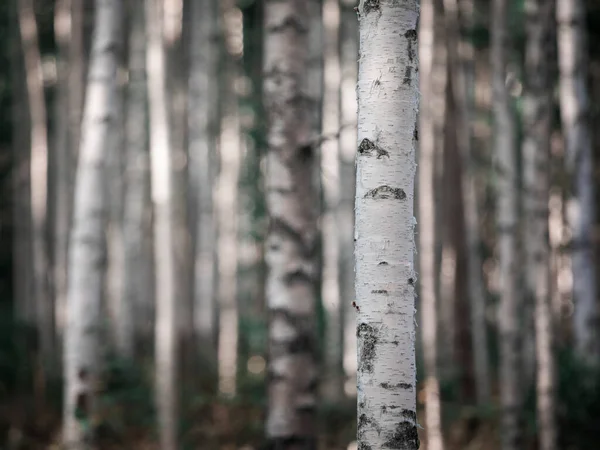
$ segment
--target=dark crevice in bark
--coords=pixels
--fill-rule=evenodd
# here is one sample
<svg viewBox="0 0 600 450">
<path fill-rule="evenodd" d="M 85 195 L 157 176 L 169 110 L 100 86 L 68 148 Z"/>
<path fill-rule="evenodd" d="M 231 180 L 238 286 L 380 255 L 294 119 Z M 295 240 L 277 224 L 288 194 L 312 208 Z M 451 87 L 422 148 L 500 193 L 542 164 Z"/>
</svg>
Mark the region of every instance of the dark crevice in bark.
<svg viewBox="0 0 600 450">
<path fill-rule="evenodd" d="M 364 198 L 383 199 L 391 199 L 402 200 L 406 199 L 406 194 L 404 190 L 400 188 L 395 188 L 385 185 L 383 185 L 368 191 L 364 196 Z"/>
</svg>

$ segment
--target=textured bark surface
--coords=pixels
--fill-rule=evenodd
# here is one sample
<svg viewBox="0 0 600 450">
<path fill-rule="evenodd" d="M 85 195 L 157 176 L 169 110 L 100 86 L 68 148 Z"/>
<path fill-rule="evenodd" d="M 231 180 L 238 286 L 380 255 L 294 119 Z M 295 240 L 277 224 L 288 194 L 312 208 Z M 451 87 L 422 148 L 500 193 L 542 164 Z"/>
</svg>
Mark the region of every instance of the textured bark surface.
<svg viewBox="0 0 600 450">
<path fill-rule="evenodd" d="M 468 280 L 468 292 L 471 320 L 471 338 L 477 403 L 482 406 L 490 401 L 490 374 L 485 314 L 486 304 L 486 296 L 481 269 L 482 265 L 480 252 L 479 211 L 475 179 L 474 155 L 472 138 L 473 94 L 470 87 L 474 84 L 473 64 L 474 50 L 470 41 L 459 33 L 461 29 L 470 30 L 472 26 L 474 5 L 472 0 L 463 0 L 459 3 L 455 0 L 444 0 L 444 4 L 449 42 L 449 54 L 452 86 L 458 125 L 457 138 L 462 166 L 461 189 L 465 220 L 465 229 L 468 258 L 467 276 Z"/>
<path fill-rule="evenodd" d="M 190 12 L 192 25 L 190 29 L 190 63 L 188 109 L 188 153 L 189 157 L 190 197 L 194 203 L 193 227 L 194 233 L 194 265 L 193 284 L 195 332 L 202 348 L 206 348 L 205 357 L 216 367 L 217 335 L 217 314 L 215 288 L 215 246 L 216 235 L 213 196 L 213 189 L 216 167 L 216 137 L 218 122 L 217 74 L 218 64 L 218 6 L 216 0 L 191 1 Z"/>
<path fill-rule="evenodd" d="M 498 236 L 498 246 L 501 294 L 499 311 L 500 373 L 499 377 L 502 412 L 502 450 L 515 450 L 520 448 L 520 411 L 522 403 L 522 392 L 520 384 L 519 353 L 519 314 L 520 298 L 517 286 L 517 209 L 517 180 L 515 124 L 508 90 L 505 84 L 507 69 L 507 57 L 509 46 L 507 24 L 507 0 L 493 0 L 492 44 L 491 53 L 493 101 L 493 111 L 495 123 L 495 147 L 496 169 L 498 174 L 497 185 L 497 202 L 496 221 Z"/>
<path fill-rule="evenodd" d="M 358 448 L 362 450 L 384 448 L 413 450 L 419 447 L 416 417 L 415 306 L 414 234 L 415 220 L 413 213 L 414 187 L 416 169 L 415 152 L 418 137 L 417 120 L 419 98 L 417 22 L 420 13 L 417 0 L 402 2 L 391 0 L 362 0 L 359 5 L 360 51 L 358 85 L 358 129 L 355 244 L 358 359 Z"/>
<path fill-rule="evenodd" d="M 146 0 L 146 21 L 147 29 L 146 66 L 147 70 L 150 129 L 151 194 L 154 211 L 154 245 L 156 312 L 155 331 L 156 397 L 161 450 L 177 450 L 177 397 L 176 390 L 177 358 L 177 322 L 175 296 L 175 264 L 174 260 L 172 178 L 172 152 L 169 122 L 169 109 L 166 74 L 166 58 L 163 42 L 163 30 L 164 26 L 162 0 Z"/>
<path fill-rule="evenodd" d="M 527 0 L 525 4 L 526 19 L 525 82 L 523 118 L 524 123 L 523 162 L 525 193 L 524 199 L 525 227 L 526 238 L 525 242 L 528 291 L 535 300 L 535 341 L 537 368 L 536 378 L 538 435 L 541 450 L 555 450 L 557 443 L 557 435 L 554 400 L 556 395 L 554 367 L 552 317 L 550 303 L 550 256 L 548 230 L 549 175 L 550 171 L 549 163 L 552 108 L 551 88 L 552 84 L 550 60 L 552 56 L 550 51 L 552 35 L 551 30 L 554 23 L 554 11 L 552 2 L 541 0 Z"/>
<path fill-rule="evenodd" d="M 25 65 L 25 74 L 30 125 L 30 207 L 31 225 L 29 237 L 32 249 L 31 272 L 32 296 L 40 345 L 41 353 L 45 360 L 49 361 L 54 353 L 54 313 L 52 305 L 52 299 L 48 294 L 48 276 L 49 262 L 46 239 L 47 201 L 48 147 L 47 117 L 42 66 L 38 40 L 38 33 L 33 0 L 18 0 L 18 18 Z"/>
<path fill-rule="evenodd" d="M 432 450 L 440 450 L 444 449 L 441 425 L 441 412 L 439 394 L 439 381 L 437 375 L 437 317 L 438 299 L 436 295 L 435 278 L 435 207 L 434 181 L 435 159 L 435 129 L 433 113 L 434 97 L 432 82 L 432 70 L 434 57 L 435 25 L 435 10 L 433 0 L 421 0 L 421 12 L 419 26 L 419 72 L 422 106 L 419 112 L 419 176 L 418 209 L 419 219 L 419 272 L 421 315 L 421 329 L 425 369 L 425 418 L 427 434 L 427 449 Z"/>
<path fill-rule="evenodd" d="M 266 292 L 269 317 L 268 414 L 266 428 L 267 438 L 276 449 L 316 449 L 316 403 L 317 371 L 315 358 L 316 270 L 317 230 L 314 187 L 315 151 L 312 145 L 315 100 L 307 94 L 308 84 L 306 67 L 308 62 L 310 13 L 313 3 L 305 0 L 270 1 L 265 6 L 264 100 L 267 119 L 267 141 L 268 145 L 266 190 L 269 221 L 265 256 L 268 269 Z"/>
<path fill-rule="evenodd" d="M 590 116 L 589 93 L 587 85 L 587 67 L 585 6 L 583 0 L 557 0 L 556 14 L 558 25 L 558 54 L 560 77 L 560 110 L 565 143 L 567 168 L 572 181 L 572 196 L 569 202 L 567 216 L 572 235 L 571 244 L 572 253 L 573 293 L 575 307 L 573 327 L 577 351 L 582 358 L 597 361 L 599 352 L 598 338 L 596 329 L 598 324 L 597 287 L 594 264 L 592 235 L 596 208 L 593 176 L 592 143 L 589 125 Z"/>
<path fill-rule="evenodd" d="M 64 370 L 66 379 L 63 441 L 68 448 L 80 449 L 89 448 L 90 428 L 94 414 L 94 390 L 98 380 L 99 338 L 105 250 L 104 230 L 106 217 L 104 193 L 104 166 L 108 152 L 109 137 L 114 123 L 113 108 L 116 86 L 117 56 L 121 3 L 117 0 L 96 0 L 96 16 L 81 134 L 81 149 L 75 187 L 74 219 L 69 252 L 68 316 L 66 329 Z"/>
<path fill-rule="evenodd" d="M 130 0 L 129 5 L 130 20 L 129 51 L 129 82 L 127 88 L 126 123 L 126 144 L 124 181 L 125 185 L 123 238 L 124 250 L 123 299 L 119 313 L 118 341 L 122 355 L 133 356 L 136 349 L 136 337 L 150 336 L 152 331 L 149 324 L 153 322 L 153 306 L 151 233 L 150 164 L 148 118 L 148 101 L 146 71 L 146 36 L 144 6 L 143 0 Z"/>
</svg>

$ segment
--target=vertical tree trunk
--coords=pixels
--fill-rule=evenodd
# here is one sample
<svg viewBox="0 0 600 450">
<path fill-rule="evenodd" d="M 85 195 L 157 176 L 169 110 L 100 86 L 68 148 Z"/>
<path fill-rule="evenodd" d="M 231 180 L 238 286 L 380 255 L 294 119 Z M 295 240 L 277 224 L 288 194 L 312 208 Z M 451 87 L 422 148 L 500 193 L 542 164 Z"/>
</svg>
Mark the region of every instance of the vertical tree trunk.
<svg viewBox="0 0 600 450">
<path fill-rule="evenodd" d="M 555 450 L 557 443 L 557 434 L 555 416 L 555 388 L 552 317 L 550 304 L 550 256 L 548 234 L 549 175 L 550 171 L 549 159 L 552 110 L 550 52 L 548 47 L 552 36 L 551 29 L 554 19 L 553 2 L 539 0 L 528 0 L 525 4 L 526 18 L 525 81 L 525 99 L 523 113 L 524 128 L 523 163 L 525 194 L 524 208 L 525 212 L 527 283 L 528 289 L 535 299 L 535 339 L 537 370 L 537 415 L 540 450 Z"/>
<path fill-rule="evenodd" d="M 150 165 L 148 123 L 148 97 L 146 75 L 146 30 L 143 0 L 130 0 L 129 5 L 130 22 L 129 37 L 129 82 L 127 88 L 126 121 L 126 138 L 124 182 L 126 187 L 124 199 L 123 237 L 124 253 L 123 293 L 117 331 L 118 335 L 118 342 L 122 356 L 133 357 L 137 338 L 145 339 L 151 334 L 147 324 L 152 322 L 152 271 L 150 246 L 151 238 Z"/>
<path fill-rule="evenodd" d="M 491 60 L 492 68 L 493 110 L 495 122 L 495 153 L 497 160 L 497 206 L 496 217 L 498 237 L 501 293 L 499 314 L 500 348 L 500 383 L 502 414 L 502 450 L 510 450 L 520 448 L 519 418 L 522 401 L 519 374 L 519 313 L 520 297 L 517 286 L 517 202 L 516 143 L 514 117 L 511 109 L 509 93 L 505 83 L 509 39 L 507 25 L 507 0 L 493 0 L 493 11 Z"/>
<path fill-rule="evenodd" d="M 47 117 L 43 80 L 42 65 L 38 41 L 38 33 L 33 0 L 19 0 L 18 9 L 19 25 L 24 59 L 31 132 L 30 143 L 31 147 L 30 164 L 30 199 L 32 260 L 32 292 L 42 358 L 49 362 L 54 352 L 54 318 L 51 298 L 48 294 L 48 258 L 46 236 L 48 153 Z"/>
<path fill-rule="evenodd" d="M 359 6 L 360 48 L 358 92 L 358 136 L 355 243 L 356 267 L 356 301 L 358 309 L 358 448 L 418 449 L 419 445 L 416 417 L 415 328 L 415 304 L 414 235 L 415 219 L 413 213 L 415 162 L 415 148 L 418 140 L 417 113 L 419 106 L 418 51 L 417 25 L 419 17 L 419 2 L 415 0 L 400 3 L 392 0 L 361 0 Z"/>
<path fill-rule="evenodd" d="M 353 1 L 342 0 L 340 26 L 340 58 L 341 62 L 339 143 L 340 185 L 340 202 L 337 215 L 340 253 L 339 262 L 340 305 L 343 311 L 344 329 L 344 339 L 343 343 L 344 357 L 344 372 L 347 379 L 347 386 L 355 386 L 357 365 L 356 354 L 355 310 L 350 306 L 354 300 L 354 210 L 355 172 L 357 104 L 356 93 L 357 74 L 358 66 L 357 60 L 358 50 L 358 23 Z"/>
<path fill-rule="evenodd" d="M 340 123 L 340 109 L 339 96 L 340 74 L 339 41 L 340 11 L 338 0 L 324 0 L 323 5 L 324 39 L 323 60 L 323 82 L 322 133 L 325 140 L 321 146 L 321 182 L 324 200 L 322 222 L 323 266 L 323 276 L 321 293 L 326 312 L 326 326 L 324 352 L 324 382 L 321 388 L 325 397 L 334 402 L 343 397 L 343 310 L 340 300 L 339 268 L 340 250 L 339 230 L 342 225 L 338 220 L 341 182 L 340 178 L 339 153 L 340 149 L 338 136 Z"/>
<path fill-rule="evenodd" d="M 190 56 L 188 110 L 188 141 L 190 192 L 193 203 L 194 263 L 193 285 L 195 333 L 198 340 L 197 344 L 210 371 L 216 371 L 217 333 L 217 313 L 215 276 L 216 221 L 213 200 L 213 186 L 215 181 L 216 161 L 216 149 L 219 111 L 217 94 L 218 90 L 217 75 L 219 51 L 218 28 L 218 5 L 215 0 L 191 1 L 190 9 L 191 20 L 189 52 Z"/>
<path fill-rule="evenodd" d="M 302 0 L 268 1 L 265 7 L 264 99 L 267 118 L 267 133 L 268 151 L 266 189 L 269 226 L 266 245 L 267 279 L 267 304 L 269 312 L 269 368 L 267 438 L 276 449 L 316 449 L 316 388 L 317 382 L 315 320 L 316 306 L 317 230 L 314 187 L 315 151 L 310 141 L 314 134 L 314 100 L 307 92 L 310 85 L 306 75 L 309 53 L 309 31 L 312 5 Z"/>
<path fill-rule="evenodd" d="M 432 450 L 444 450 L 441 426 L 441 411 L 439 385 L 437 374 L 437 316 L 438 300 L 436 296 L 435 277 L 435 206 L 434 181 L 435 145 L 434 124 L 432 107 L 435 101 L 432 86 L 432 72 L 435 41 L 435 10 L 433 0 L 422 0 L 419 30 L 419 74 L 422 105 L 419 116 L 419 191 L 418 195 L 419 233 L 420 290 L 421 302 L 421 328 L 425 366 L 425 415 L 427 435 L 427 449 Z"/>
<path fill-rule="evenodd" d="M 585 6 L 582 0 L 557 0 L 558 44 L 558 53 L 560 76 L 560 92 L 561 118 L 565 140 L 567 169 L 572 179 L 573 193 L 568 210 L 568 219 L 572 235 L 571 246 L 572 252 L 573 290 L 575 309 L 573 326 L 577 351 L 582 358 L 589 360 L 597 360 L 599 352 L 598 338 L 596 330 L 598 317 L 597 304 L 597 285 L 595 274 L 592 233 L 595 219 L 595 194 L 594 190 L 591 135 L 589 127 L 589 95 L 587 85 L 587 68 Z"/>
<path fill-rule="evenodd" d="M 448 34 L 448 45 L 452 76 L 452 87 L 459 130 L 457 133 L 459 149 L 463 169 L 461 188 L 465 214 L 466 240 L 468 256 L 468 292 L 470 307 L 472 333 L 471 338 L 473 349 L 476 395 L 478 405 L 484 405 L 490 401 L 490 373 L 488 357 L 486 322 L 485 318 L 486 296 L 481 270 L 479 218 L 475 173 L 471 122 L 473 103 L 472 86 L 474 82 L 473 69 L 474 50 L 470 40 L 460 36 L 460 28 L 466 28 L 467 32 L 472 29 L 473 0 L 462 0 L 462 22 L 459 16 L 459 5 L 457 0 L 444 0 Z"/>
<path fill-rule="evenodd" d="M 104 166 L 108 151 L 109 138 L 114 121 L 114 100 L 116 87 L 117 56 L 119 28 L 121 17 L 120 0 L 96 0 L 96 21 L 91 55 L 86 98 L 82 123 L 81 146 L 75 189 L 74 220 L 69 251 L 68 314 L 65 341 L 65 368 L 66 380 L 64 418 L 64 442 L 67 447 L 79 449 L 89 448 L 89 432 L 94 410 L 94 391 L 97 381 L 99 335 L 105 247 L 104 231 L 105 221 L 105 199 Z"/>
<path fill-rule="evenodd" d="M 175 450 L 177 446 L 177 400 L 176 385 L 177 363 L 177 322 L 175 298 L 175 273 L 173 229 L 172 158 L 166 73 L 166 58 L 163 40 L 163 0 L 146 0 L 146 18 L 147 30 L 146 65 L 148 77 L 148 89 L 150 132 L 150 145 L 152 201 L 154 210 L 154 246 L 156 311 L 155 336 L 156 392 L 161 450 Z"/>
</svg>

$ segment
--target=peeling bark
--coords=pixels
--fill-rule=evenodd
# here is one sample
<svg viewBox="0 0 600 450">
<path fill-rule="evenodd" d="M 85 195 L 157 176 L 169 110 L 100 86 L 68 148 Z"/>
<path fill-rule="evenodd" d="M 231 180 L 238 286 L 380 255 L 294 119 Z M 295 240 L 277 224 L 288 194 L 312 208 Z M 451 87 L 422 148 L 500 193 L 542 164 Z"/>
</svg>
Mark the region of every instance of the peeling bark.
<svg viewBox="0 0 600 450">
<path fill-rule="evenodd" d="M 358 448 L 363 450 L 372 448 L 417 449 L 419 445 L 416 419 L 415 372 L 415 311 L 414 228 L 416 223 L 413 213 L 414 185 L 416 169 L 415 158 L 417 115 L 419 104 L 417 42 L 416 28 L 419 16 L 419 1 L 401 2 L 389 0 L 361 0 L 358 8 L 360 36 L 359 80 L 357 89 L 359 110 L 357 148 L 365 138 L 388 153 L 389 157 L 376 158 L 357 149 L 357 173 L 355 209 L 356 303 L 359 308 L 357 320 L 358 358 Z M 388 290 L 385 296 L 371 291 Z"/>
</svg>

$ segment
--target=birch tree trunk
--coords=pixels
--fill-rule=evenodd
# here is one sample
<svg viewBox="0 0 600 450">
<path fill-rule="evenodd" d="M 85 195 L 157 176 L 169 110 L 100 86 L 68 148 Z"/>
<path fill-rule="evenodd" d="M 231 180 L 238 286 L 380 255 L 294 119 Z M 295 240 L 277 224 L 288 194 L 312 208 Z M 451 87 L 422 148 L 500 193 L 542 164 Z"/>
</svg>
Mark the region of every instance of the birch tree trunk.
<svg viewBox="0 0 600 450">
<path fill-rule="evenodd" d="M 415 165 L 415 148 L 418 140 L 417 115 L 419 104 L 418 51 L 417 25 L 419 17 L 419 2 L 415 0 L 400 3 L 392 0 L 361 0 L 359 6 L 360 52 L 358 86 L 358 137 L 355 240 L 358 359 L 358 448 L 418 449 L 419 445 L 416 418 L 415 311 L 414 229 L 415 223 L 413 212 Z"/>
<path fill-rule="evenodd" d="M 304 0 L 268 1 L 265 7 L 264 96 L 267 121 L 267 141 L 268 145 L 266 186 L 267 206 L 270 221 L 266 244 L 266 260 L 268 271 L 266 292 L 269 315 L 269 357 L 268 414 L 266 426 L 267 438 L 275 449 L 316 449 L 316 404 L 317 370 L 315 358 L 315 339 L 317 236 L 314 183 L 315 151 L 310 141 L 313 136 L 315 99 L 307 95 L 308 80 L 305 74 L 309 55 L 309 30 L 312 4 Z"/>
<path fill-rule="evenodd" d="M 39 48 L 37 26 L 33 0 L 18 0 L 18 14 L 25 67 L 25 73 L 30 120 L 30 196 L 31 232 L 30 236 L 32 249 L 32 293 L 42 358 L 46 361 L 50 361 L 54 353 L 54 319 L 52 301 L 48 291 L 48 262 L 46 235 L 47 203 L 48 147 L 47 117 L 41 58 Z"/>
<path fill-rule="evenodd" d="M 524 127 L 523 156 L 523 164 L 525 191 L 524 205 L 526 224 L 526 239 L 525 243 L 528 289 L 535 299 L 535 341 L 537 368 L 537 415 L 540 450 L 555 450 L 557 443 L 557 436 L 554 401 L 556 392 L 555 383 L 553 349 L 553 334 L 550 292 L 550 253 L 548 236 L 549 210 L 549 179 L 550 167 L 549 163 L 552 108 L 550 68 L 551 53 L 547 50 L 552 37 L 551 29 L 554 19 L 553 3 L 541 0 L 529 0 L 525 2 L 526 22 L 525 75 L 525 94 L 523 114 Z"/>
<path fill-rule="evenodd" d="M 340 28 L 340 49 L 341 71 L 340 94 L 340 142 L 340 204 L 338 208 L 338 229 L 340 252 L 339 268 L 340 286 L 340 302 L 343 309 L 344 331 L 344 372 L 346 379 L 346 386 L 355 388 L 357 367 L 356 352 L 355 310 L 350 305 L 355 300 L 354 293 L 354 211 L 355 171 L 357 108 L 356 89 L 358 65 L 357 61 L 358 49 L 358 23 L 353 0 L 342 0 Z"/>
<path fill-rule="evenodd" d="M 573 325 L 576 349 L 581 357 L 590 361 L 597 361 L 599 352 L 598 339 L 596 328 L 598 316 L 597 305 L 597 287 L 594 264 L 592 235 L 596 212 L 593 173 L 591 133 L 589 127 L 589 94 L 587 86 L 587 68 L 585 6 L 582 0 L 557 0 L 556 14 L 558 25 L 558 54 L 560 78 L 560 98 L 562 127 L 565 140 L 567 170 L 571 176 L 573 192 L 568 209 L 568 220 L 572 234 L 571 245 L 572 251 L 573 295 L 575 304 L 574 321 Z"/>
<path fill-rule="evenodd" d="M 338 212 L 340 200 L 340 188 L 339 143 L 340 109 L 339 96 L 340 74 L 339 43 L 340 9 L 338 0 L 324 0 L 323 5 L 324 40 L 323 45 L 323 82 L 322 133 L 325 140 L 321 146 L 320 166 L 321 170 L 321 184 L 323 192 L 322 238 L 323 258 L 322 286 L 321 291 L 326 314 L 326 323 L 324 357 L 324 382 L 321 389 L 325 397 L 335 402 L 343 397 L 343 311 L 340 301 L 340 281 L 339 276 L 340 242 L 338 235 L 341 224 L 338 220 Z"/>
<path fill-rule="evenodd" d="M 481 269 L 482 265 L 480 252 L 479 211 L 475 178 L 474 156 L 471 124 L 472 120 L 473 99 L 472 88 L 474 82 L 473 69 L 474 50 L 472 44 L 464 37 L 459 36 L 461 28 L 472 29 L 473 0 L 462 0 L 461 5 L 455 0 L 444 0 L 449 45 L 448 46 L 452 77 L 452 86 L 459 129 L 457 137 L 463 172 L 461 189 L 465 214 L 466 240 L 468 256 L 468 291 L 470 306 L 475 379 L 476 396 L 478 405 L 484 405 L 490 402 L 490 374 L 485 314 L 486 304 L 486 296 Z M 462 21 L 459 16 L 459 5 L 462 7 Z"/>
<path fill-rule="evenodd" d="M 124 180 L 125 185 L 123 229 L 124 261 L 123 292 L 117 331 L 119 335 L 117 341 L 124 356 L 131 357 L 135 354 L 137 337 L 145 340 L 151 333 L 148 324 L 153 322 L 151 302 L 153 298 L 152 280 L 152 254 L 150 246 L 151 238 L 150 167 L 148 117 L 148 96 L 146 76 L 146 30 L 143 0 L 130 0 L 129 5 L 130 22 L 129 37 L 129 82 L 127 88 L 126 123 L 126 144 Z"/>
<path fill-rule="evenodd" d="M 146 64 L 148 79 L 148 89 L 150 132 L 151 190 L 154 213 L 154 237 L 156 314 L 155 333 L 156 393 L 161 450 L 177 450 L 177 395 L 176 390 L 177 358 L 177 322 L 175 298 L 175 264 L 174 260 L 172 178 L 172 153 L 169 122 L 168 116 L 169 112 L 166 78 L 166 58 L 163 40 L 162 0 L 146 0 L 146 22 L 147 26 L 146 49 Z"/>
<path fill-rule="evenodd" d="M 427 449 L 432 450 L 440 450 L 444 449 L 441 425 L 441 411 L 439 385 L 437 374 L 437 319 L 438 299 L 436 295 L 435 278 L 435 210 L 434 178 L 435 148 L 434 121 L 432 108 L 434 100 L 432 73 L 435 39 L 435 10 L 433 0 L 422 0 L 419 30 L 419 72 L 421 97 L 423 101 L 419 114 L 419 190 L 418 194 L 419 220 L 419 247 L 421 310 L 421 328 L 425 369 L 425 415 L 427 435 Z"/>
<path fill-rule="evenodd" d="M 219 51 L 218 40 L 218 5 L 215 0 L 191 1 L 190 55 L 188 110 L 188 138 L 189 172 L 191 197 L 194 202 L 193 229 L 194 237 L 194 263 L 193 284 L 195 333 L 200 350 L 203 354 L 207 364 L 212 365 L 212 370 L 216 370 L 217 334 L 217 313 L 215 275 L 216 226 L 215 209 L 213 201 L 213 186 L 215 182 L 216 160 L 216 149 L 219 111 L 217 94 L 218 90 L 217 75 Z"/>
<path fill-rule="evenodd" d="M 64 443 L 67 448 L 82 449 L 88 448 L 95 403 L 94 390 L 98 380 L 99 336 L 105 250 L 105 199 L 104 166 L 108 151 L 109 138 L 114 122 L 114 102 L 116 87 L 117 55 L 119 28 L 121 17 L 121 2 L 117 0 L 96 0 L 96 18 L 88 79 L 86 102 L 84 108 L 81 137 L 81 149 L 75 188 L 74 219 L 69 252 L 68 314 L 65 341 L 65 368 L 66 380 L 64 418 Z"/>
<path fill-rule="evenodd" d="M 500 391 L 502 410 L 502 450 L 514 450 L 520 448 L 520 408 L 522 403 L 519 373 L 519 302 L 520 298 L 517 286 L 517 206 L 516 142 L 514 118 L 511 108 L 509 93 L 505 83 L 509 40 L 507 25 L 507 0 L 493 0 L 492 44 L 491 53 L 493 101 L 493 111 L 495 122 L 495 153 L 497 168 L 497 204 L 496 219 L 498 236 L 501 293 L 499 310 L 500 354 Z"/>
</svg>

